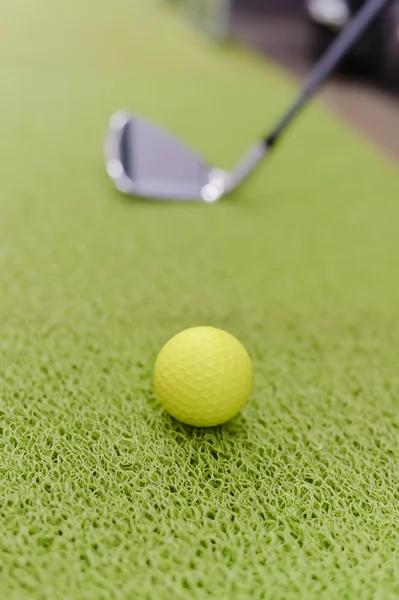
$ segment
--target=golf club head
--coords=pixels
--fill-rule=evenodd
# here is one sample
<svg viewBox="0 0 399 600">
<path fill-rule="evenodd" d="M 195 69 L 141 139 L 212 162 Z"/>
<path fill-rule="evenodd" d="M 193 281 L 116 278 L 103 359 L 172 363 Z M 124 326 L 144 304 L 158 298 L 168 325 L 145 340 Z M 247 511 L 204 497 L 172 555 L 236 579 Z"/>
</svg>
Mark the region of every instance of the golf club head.
<svg viewBox="0 0 399 600">
<path fill-rule="evenodd" d="M 200 201 L 213 202 L 223 195 L 223 188 L 211 183 L 211 176 L 214 177 L 214 171 L 194 152 L 182 142 L 163 129 L 141 118 L 133 117 L 128 111 L 118 111 L 111 117 L 105 143 L 105 161 L 108 174 L 119 191 L 136 196 L 161 200 L 178 201 Z"/>
</svg>

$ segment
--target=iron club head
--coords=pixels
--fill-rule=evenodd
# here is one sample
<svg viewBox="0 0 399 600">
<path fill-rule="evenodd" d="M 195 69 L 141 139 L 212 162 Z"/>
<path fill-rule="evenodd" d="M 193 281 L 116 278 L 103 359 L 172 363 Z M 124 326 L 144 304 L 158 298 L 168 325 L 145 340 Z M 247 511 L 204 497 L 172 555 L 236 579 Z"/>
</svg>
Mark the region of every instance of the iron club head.
<svg viewBox="0 0 399 600">
<path fill-rule="evenodd" d="M 160 127 L 141 118 L 133 117 L 128 111 L 118 111 L 111 117 L 105 143 L 105 156 L 106 170 L 117 188 L 124 193 L 147 198 L 162 200 L 216 202 L 225 192 L 227 175 L 224 171 L 212 168 L 196 153 L 181 141 Z"/>
<path fill-rule="evenodd" d="M 124 193 L 150 198 L 174 200 L 214 202 L 233 191 L 252 174 L 265 156 L 276 144 L 283 133 L 330 75 L 348 51 L 388 4 L 392 0 L 367 0 L 362 7 L 352 18 L 347 26 L 314 67 L 299 94 L 269 135 L 251 147 L 232 171 L 212 168 L 204 162 L 202 158 L 181 141 L 159 127 L 124 111 L 116 112 L 111 119 L 105 145 L 105 158 L 107 171 L 117 188 Z"/>
</svg>

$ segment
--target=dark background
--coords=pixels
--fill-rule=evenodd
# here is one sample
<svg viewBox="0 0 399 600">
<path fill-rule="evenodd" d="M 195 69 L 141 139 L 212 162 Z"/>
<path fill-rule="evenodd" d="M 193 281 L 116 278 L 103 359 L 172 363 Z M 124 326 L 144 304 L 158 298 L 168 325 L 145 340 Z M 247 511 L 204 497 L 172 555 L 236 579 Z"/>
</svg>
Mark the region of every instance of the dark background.
<svg viewBox="0 0 399 600">
<path fill-rule="evenodd" d="M 304 0 L 234 0 L 233 4 L 235 9 L 258 10 L 265 10 L 265 9 L 276 12 L 283 12 L 294 11 L 298 13 L 303 12 Z"/>
</svg>

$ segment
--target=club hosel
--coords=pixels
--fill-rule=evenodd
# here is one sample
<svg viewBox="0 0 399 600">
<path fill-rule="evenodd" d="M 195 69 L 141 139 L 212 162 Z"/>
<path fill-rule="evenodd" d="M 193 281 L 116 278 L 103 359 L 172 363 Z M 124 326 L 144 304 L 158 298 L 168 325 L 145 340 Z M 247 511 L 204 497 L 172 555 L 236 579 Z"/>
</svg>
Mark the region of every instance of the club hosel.
<svg viewBox="0 0 399 600">
<path fill-rule="evenodd" d="M 277 142 L 279 137 L 277 134 L 278 133 L 273 133 L 264 140 L 263 143 L 266 150 L 266 152 L 272 148 Z"/>
<path fill-rule="evenodd" d="M 234 189 L 250 176 L 255 170 L 265 156 L 269 148 L 261 141 L 250 148 L 235 168 L 230 175 L 228 185 L 228 192 Z"/>
</svg>

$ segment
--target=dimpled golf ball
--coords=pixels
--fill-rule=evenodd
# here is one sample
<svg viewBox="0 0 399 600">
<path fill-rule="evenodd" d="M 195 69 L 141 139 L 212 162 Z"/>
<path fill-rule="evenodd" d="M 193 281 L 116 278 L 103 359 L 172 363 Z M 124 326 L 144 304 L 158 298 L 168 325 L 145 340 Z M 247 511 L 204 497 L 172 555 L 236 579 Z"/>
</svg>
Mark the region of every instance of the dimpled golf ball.
<svg viewBox="0 0 399 600">
<path fill-rule="evenodd" d="M 248 401 L 252 388 L 252 364 L 248 353 L 241 343 L 229 333 L 213 327 L 196 327 L 181 332 L 168 341 L 159 354 L 155 364 L 154 381 L 156 395 L 168 413 L 178 420 L 186 424 L 198 427 L 208 427 L 220 425 L 238 415 Z"/>
</svg>

